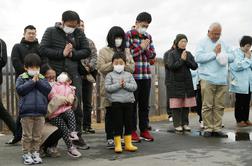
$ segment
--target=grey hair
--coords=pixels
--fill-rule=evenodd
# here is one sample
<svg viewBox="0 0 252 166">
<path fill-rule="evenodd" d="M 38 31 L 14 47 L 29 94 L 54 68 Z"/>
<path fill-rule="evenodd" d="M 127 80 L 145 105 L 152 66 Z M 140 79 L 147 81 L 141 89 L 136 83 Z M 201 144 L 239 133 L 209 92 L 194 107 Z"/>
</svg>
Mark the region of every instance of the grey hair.
<svg viewBox="0 0 252 166">
<path fill-rule="evenodd" d="M 217 27 L 222 28 L 220 23 L 216 22 L 212 23 L 209 27 L 209 31 L 211 31 L 215 28 Z"/>
</svg>

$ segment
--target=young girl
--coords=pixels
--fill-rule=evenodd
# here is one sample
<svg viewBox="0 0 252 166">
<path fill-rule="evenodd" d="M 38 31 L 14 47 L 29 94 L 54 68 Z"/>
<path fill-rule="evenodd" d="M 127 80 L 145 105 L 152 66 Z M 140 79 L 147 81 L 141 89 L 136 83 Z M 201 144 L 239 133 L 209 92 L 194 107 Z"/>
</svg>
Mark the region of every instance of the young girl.
<svg viewBox="0 0 252 166">
<path fill-rule="evenodd" d="M 134 61 L 131 54 L 130 55 L 129 49 L 126 48 L 126 39 L 124 30 L 120 27 L 116 26 L 113 26 L 109 31 L 107 35 L 107 41 L 108 45 L 100 50 L 97 59 L 97 68 L 103 78 L 110 72 L 113 71 L 113 66 L 111 61 L 114 54 L 114 53 L 118 51 L 125 52 L 126 56 L 127 63 L 125 65 L 125 70 L 132 73 L 134 72 Z M 102 85 L 101 87 L 102 107 L 105 107 L 106 110 L 105 115 L 105 128 L 107 143 L 107 148 L 111 149 L 114 148 L 113 133 L 113 129 L 111 104 L 107 99 L 105 95 L 105 91 L 103 79 L 101 79 L 100 85 Z"/>
<path fill-rule="evenodd" d="M 50 101 L 48 109 L 50 106 L 50 102 L 51 104 L 55 105 L 50 108 L 48 117 L 51 123 L 52 124 L 56 126 L 62 131 L 63 137 L 68 149 L 68 154 L 72 157 L 80 157 L 81 153 L 73 146 L 72 141 L 77 140 L 79 139 L 77 135 L 76 128 L 76 123 L 74 114 L 73 109 L 73 105 L 75 97 L 75 87 L 71 86 L 72 81 L 70 79 L 68 74 L 64 72 L 62 72 L 57 78 L 57 82 L 52 86 L 52 90 L 49 95 L 48 97 Z"/>
<path fill-rule="evenodd" d="M 185 50 L 187 43 L 187 37 L 181 33 L 176 36 L 175 42 L 176 48 L 169 54 L 168 59 L 167 67 L 169 68 L 169 77 L 167 81 L 168 94 L 170 107 L 172 110 L 173 118 L 173 122 L 175 130 L 180 132 L 184 130 L 186 131 L 190 131 L 188 116 L 189 111 L 189 107 L 193 107 L 197 105 L 196 104 L 195 96 L 191 73 L 189 69 L 196 70 L 198 66 L 190 52 Z"/>
<path fill-rule="evenodd" d="M 49 123 L 47 118 L 46 117 L 46 122 L 42 132 L 42 139 L 40 149 L 40 153 L 41 157 L 46 157 L 44 156 L 53 157 L 59 157 L 60 155 L 60 153 L 57 148 L 58 141 L 62 138 L 62 134 L 61 130 L 54 126 Z M 46 64 L 45 64 L 41 66 L 40 73 L 45 76 L 51 86 L 52 86 L 55 84 L 56 80 L 56 71 L 53 69 L 52 69 L 50 65 Z M 56 105 L 53 103 L 55 102 L 51 100 L 50 104 L 49 102 L 48 110 L 49 110 L 53 107 L 50 107 L 50 105 Z"/>
<path fill-rule="evenodd" d="M 138 148 L 132 145 L 131 130 L 131 125 L 133 104 L 135 100 L 134 96 L 134 92 L 137 88 L 137 85 L 134 79 L 132 74 L 124 70 L 126 62 L 126 55 L 122 52 L 116 52 L 113 56 L 112 61 L 113 67 L 113 71 L 107 74 L 105 78 L 105 89 L 107 93 L 107 98 L 112 104 L 112 119 L 114 130 L 114 139 L 115 147 L 114 149 L 117 154 L 122 152 L 121 140 L 121 136 L 123 133 L 123 128 L 124 130 L 125 151 L 136 151 Z"/>
</svg>

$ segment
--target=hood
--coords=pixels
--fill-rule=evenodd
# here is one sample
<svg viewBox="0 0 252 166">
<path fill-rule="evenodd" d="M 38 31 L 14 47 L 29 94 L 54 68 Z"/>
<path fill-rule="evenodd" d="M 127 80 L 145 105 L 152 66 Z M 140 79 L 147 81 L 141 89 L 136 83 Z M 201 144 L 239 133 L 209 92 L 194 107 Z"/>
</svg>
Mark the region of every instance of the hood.
<svg viewBox="0 0 252 166">
<path fill-rule="evenodd" d="M 39 44 L 38 41 L 37 37 L 33 42 L 32 42 L 25 40 L 24 36 L 23 38 L 22 38 L 20 43 L 30 45 L 35 45 Z"/>
</svg>

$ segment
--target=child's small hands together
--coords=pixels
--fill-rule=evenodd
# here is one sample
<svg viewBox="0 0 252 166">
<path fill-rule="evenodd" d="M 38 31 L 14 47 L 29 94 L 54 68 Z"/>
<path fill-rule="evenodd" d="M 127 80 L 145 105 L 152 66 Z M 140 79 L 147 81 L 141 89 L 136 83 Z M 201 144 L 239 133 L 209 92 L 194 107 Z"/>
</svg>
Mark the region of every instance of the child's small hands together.
<svg viewBox="0 0 252 166">
<path fill-rule="evenodd" d="M 120 82 L 121 87 L 124 88 L 125 84 L 125 83 L 124 79 L 121 79 Z"/>
<path fill-rule="evenodd" d="M 34 75 L 32 80 L 35 82 L 39 80 L 39 75 L 37 74 L 35 75 Z"/>
</svg>

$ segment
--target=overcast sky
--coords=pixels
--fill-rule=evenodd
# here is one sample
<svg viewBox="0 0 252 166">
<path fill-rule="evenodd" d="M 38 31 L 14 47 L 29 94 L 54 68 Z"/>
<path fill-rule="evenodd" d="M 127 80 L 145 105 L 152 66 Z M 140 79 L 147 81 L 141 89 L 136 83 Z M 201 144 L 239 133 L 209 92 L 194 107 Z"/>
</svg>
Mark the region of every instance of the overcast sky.
<svg viewBox="0 0 252 166">
<path fill-rule="evenodd" d="M 23 30 L 26 25 L 32 24 L 37 28 L 38 40 L 41 41 L 41 38 L 46 28 L 54 25 L 55 22 L 60 21 L 62 13 L 66 10 L 73 10 L 77 12 L 84 21 L 86 28 L 85 30 L 86 36 L 94 41 L 98 50 L 106 45 L 106 36 L 110 28 L 115 25 L 120 26 L 127 32 L 133 24 L 134 25 L 137 14 L 143 11 L 149 12 L 152 16 L 153 20 L 147 31 L 152 35 L 158 57 L 163 57 L 163 53 L 170 47 L 177 33 L 182 33 L 186 34 L 189 40 L 188 46 L 188 50 L 194 52 L 195 47 L 199 40 L 206 36 L 209 25 L 213 22 L 221 22 L 223 29 L 222 37 L 231 47 L 238 47 L 241 36 L 246 35 L 251 35 L 252 27 L 252 0 L 67 0 L 0 0 L 0 16 L 1 20 L 0 33 L 0 38 L 4 39 L 7 44 L 9 55 L 14 44 L 19 43 L 23 35 Z"/>
</svg>

